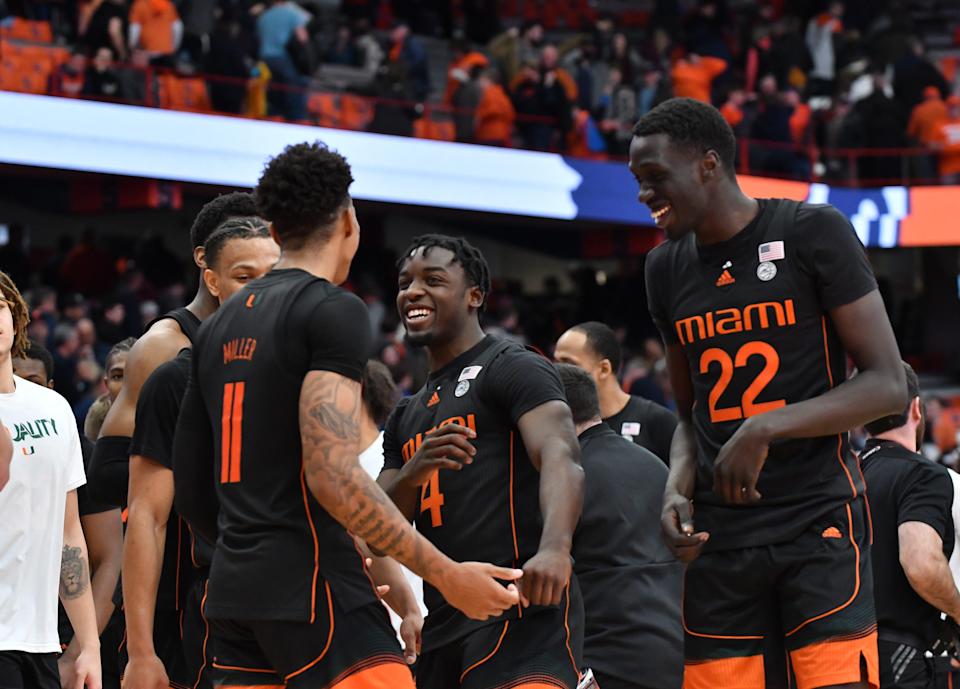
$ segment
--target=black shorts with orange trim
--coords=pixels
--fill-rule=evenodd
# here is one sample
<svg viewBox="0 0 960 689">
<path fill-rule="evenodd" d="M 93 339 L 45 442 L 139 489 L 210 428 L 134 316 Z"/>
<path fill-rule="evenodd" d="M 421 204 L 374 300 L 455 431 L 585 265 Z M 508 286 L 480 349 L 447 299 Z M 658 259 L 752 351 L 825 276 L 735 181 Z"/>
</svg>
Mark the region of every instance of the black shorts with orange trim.
<svg viewBox="0 0 960 689">
<path fill-rule="evenodd" d="M 495 622 L 436 649 L 423 653 L 417 665 L 417 689 L 575 689 L 579 675 L 571 646 L 571 636 L 566 613 L 568 595 L 559 608 L 540 608 L 535 614 L 525 614 L 522 618 Z"/>
<path fill-rule="evenodd" d="M 210 635 L 210 625 L 206 619 L 204 610 L 207 590 L 207 578 L 198 574 L 186 594 L 182 615 L 182 635 L 183 654 L 187 676 L 192 679 L 191 689 L 213 689 L 213 645 Z"/>
<path fill-rule="evenodd" d="M 238 687 L 285 687 L 289 689 L 414 689 L 413 675 L 403 659 L 397 639 L 385 608 L 378 602 L 345 612 L 327 590 L 326 606 L 313 623 L 275 621 L 210 620 L 214 654 L 214 685 L 223 689 Z"/>
<path fill-rule="evenodd" d="M 788 666 L 797 689 L 808 689 L 860 681 L 864 670 L 872 688 L 878 686 L 878 660 L 867 507 L 862 497 L 833 510 L 816 521 L 795 540 L 779 544 L 704 553 L 687 568 L 684 587 L 685 689 L 759 689 L 790 684 L 789 678 L 770 677 L 771 665 Z M 770 653 L 783 652 L 786 661 L 770 664 Z"/>
</svg>

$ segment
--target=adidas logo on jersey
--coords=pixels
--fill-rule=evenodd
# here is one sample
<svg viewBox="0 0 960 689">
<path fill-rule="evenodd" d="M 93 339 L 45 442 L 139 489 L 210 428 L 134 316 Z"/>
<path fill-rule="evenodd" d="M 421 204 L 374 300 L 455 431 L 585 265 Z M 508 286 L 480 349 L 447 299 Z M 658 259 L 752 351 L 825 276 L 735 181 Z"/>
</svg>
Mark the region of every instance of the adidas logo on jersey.
<svg viewBox="0 0 960 689">
<path fill-rule="evenodd" d="M 426 407 L 432 407 L 436 405 L 440 402 L 440 399 L 437 391 L 434 391 L 432 395 L 428 401 Z"/>
<path fill-rule="evenodd" d="M 733 284 L 735 283 L 735 280 L 728 270 L 725 269 L 715 283 L 717 287 L 721 287 Z"/>
</svg>

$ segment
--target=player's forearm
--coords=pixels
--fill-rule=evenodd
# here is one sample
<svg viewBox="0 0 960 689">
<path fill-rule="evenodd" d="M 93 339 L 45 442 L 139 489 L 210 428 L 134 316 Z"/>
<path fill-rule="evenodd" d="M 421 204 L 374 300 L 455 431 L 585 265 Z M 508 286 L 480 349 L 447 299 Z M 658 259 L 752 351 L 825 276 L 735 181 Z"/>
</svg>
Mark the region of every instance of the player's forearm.
<svg viewBox="0 0 960 689">
<path fill-rule="evenodd" d="M 920 557 L 912 557 L 910 561 L 902 563 L 904 571 L 911 586 L 918 595 L 935 608 L 950 615 L 954 620 L 960 621 L 960 596 L 955 583 L 947 560 L 941 551 L 926 554 Z"/>
<path fill-rule="evenodd" d="M 401 513 L 409 521 L 415 520 L 421 487 L 413 484 L 407 480 L 403 468 L 398 471 L 393 471 L 392 476 L 385 476 L 380 484 L 383 489 L 393 502 Z"/>
<path fill-rule="evenodd" d="M 541 462 L 540 479 L 540 505 L 544 523 L 539 548 L 541 550 L 557 550 L 569 552 L 571 548 L 573 535 L 581 515 L 583 499 L 583 471 L 577 462 L 579 455 L 579 446 L 574 448 L 562 438 L 557 437 L 550 440 L 543 450 Z"/>
<path fill-rule="evenodd" d="M 151 655 L 155 653 L 153 641 L 154 615 L 166 536 L 165 524 L 135 502 L 130 507 L 123 553 L 123 596 L 128 650 L 131 655 Z"/>
<path fill-rule="evenodd" d="M 406 578 L 400 565 L 389 557 L 383 557 L 373 556 L 370 570 L 371 576 L 377 585 L 386 585 L 390 587 L 388 593 L 384 596 L 384 600 L 393 611 L 401 617 L 420 612 L 419 605 L 411 587 Z"/>
<path fill-rule="evenodd" d="M 68 520 L 65 524 L 60 576 L 59 597 L 73 629 L 78 643 L 81 649 L 93 650 L 99 648 L 99 636 L 93 599 L 90 584 L 90 573 L 88 553 L 78 517 Z"/>
<path fill-rule="evenodd" d="M 822 395 L 750 418 L 744 423 L 753 426 L 769 441 L 784 439 L 820 437 L 844 433 L 881 417 L 902 412 L 906 405 L 906 388 L 901 370 L 899 376 L 894 372 L 888 373 L 881 371 L 862 371 L 852 378 Z"/>
<path fill-rule="evenodd" d="M 688 498 L 692 498 L 695 489 L 697 448 L 695 436 L 692 422 L 688 419 L 680 418 L 671 443 L 669 462 L 670 468 L 665 490 L 675 492 Z"/>
<path fill-rule="evenodd" d="M 120 509 L 101 513 L 80 518 L 87 541 L 92 573 L 91 589 L 95 608 L 98 632 L 102 634 L 115 610 L 114 595 L 121 570 L 123 554 L 121 517 Z"/>
</svg>

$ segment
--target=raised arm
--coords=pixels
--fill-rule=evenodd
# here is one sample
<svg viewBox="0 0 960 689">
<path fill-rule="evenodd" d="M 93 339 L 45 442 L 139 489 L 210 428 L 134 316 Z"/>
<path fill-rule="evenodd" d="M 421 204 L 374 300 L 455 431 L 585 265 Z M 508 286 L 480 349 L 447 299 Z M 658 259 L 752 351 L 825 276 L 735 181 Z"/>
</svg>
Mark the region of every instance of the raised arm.
<svg viewBox="0 0 960 689">
<path fill-rule="evenodd" d="M 468 617 L 481 620 L 498 614 L 518 602 L 518 593 L 513 585 L 505 589 L 496 579 L 511 580 L 519 578 L 521 572 L 484 563 L 454 563 L 414 530 L 390 499 L 364 471 L 358 461 L 360 426 L 361 387 L 359 382 L 333 372 L 314 370 L 307 374 L 302 385 L 299 406 L 299 417 L 305 478 L 309 490 L 322 507 L 346 528 L 378 551 L 394 558 L 435 586 L 450 604 L 464 612 Z"/>
<path fill-rule="evenodd" d="M 581 514 L 583 497 L 583 472 L 580 466 L 580 449 L 570 410 L 565 401 L 553 400 L 540 405 L 522 415 L 517 424 L 528 455 L 540 474 L 540 507 L 543 520 L 543 528 L 537 554 L 524 564 L 521 590 L 525 605 L 559 605 L 572 570 L 571 550 L 573 535 Z"/>
</svg>

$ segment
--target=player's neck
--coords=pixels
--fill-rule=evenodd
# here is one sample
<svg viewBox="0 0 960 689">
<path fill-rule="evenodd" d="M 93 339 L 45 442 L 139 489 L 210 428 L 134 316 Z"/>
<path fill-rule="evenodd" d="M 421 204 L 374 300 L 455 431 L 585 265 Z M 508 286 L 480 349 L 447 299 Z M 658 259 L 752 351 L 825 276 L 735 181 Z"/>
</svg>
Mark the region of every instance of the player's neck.
<svg viewBox="0 0 960 689">
<path fill-rule="evenodd" d="M 7 394 L 15 392 L 16 387 L 13 378 L 13 370 L 11 353 L 8 351 L 0 355 L 0 393 Z"/>
<path fill-rule="evenodd" d="M 318 250 L 315 244 L 308 242 L 303 249 L 294 250 L 282 249 L 280 260 L 274 265 L 274 269 L 299 269 L 332 283 L 337 272 L 338 264 L 338 252 L 330 250 Z"/>
<path fill-rule="evenodd" d="M 378 427 L 368 415 L 362 414 L 361 423 L 359 445 L 359 452 L 363 452 L 373 444 L 377 439 L 380 432 Z"/>
<path fill-rule="evenodd" d="M 578 436 L 582 435 L 585 431 L 602 423 L 602 419 L 598 417 L 587 421 L 580 424 L 575 424 L 575 431 Z"/>
<path fill-rule="evenodd" d="M 210 294 L 201 276 L 197 292 L 193 300 L 185 307 L 200 320 L 204 320 L 215 312 L 219 306 L 218 300 Z"/>
<path fill-rule="evenodd" d="M 448 342 L 427 347 L 430 371 L 434 372 L 444 367 L 459 356 L 479 343 L 486 336 L 477 320 L 471 320 L 468 325 L 455 338 Z"/>
<path fill-rule="evenodd" d="M 759 203 L 754 199 L 747 196 L 734 184 L 732 188 L 726 188 L 718 192 L 710 204 L 710 212 L 704 222 L 695 230 L 698 243 L 702 245 L 710 245 L 728 240 L 747 227 L 759 212 Z"/>
<path fill-rule="evenodd" d="M 889 441 L 897 443 L 904 447 L 911 452 L 918 452 L 916 429 L 907 424 L 898 428 L 873 436 L 877 440 Z"/>
<path fill-rule="evenodd" d="M 617 383 L 612 383 L 604 385 L 599 395 L 601 418 L 608 418 L 621 412 L 626 407 L 630 400 L 630 395 L 622 390 Z"/>
</svg>

